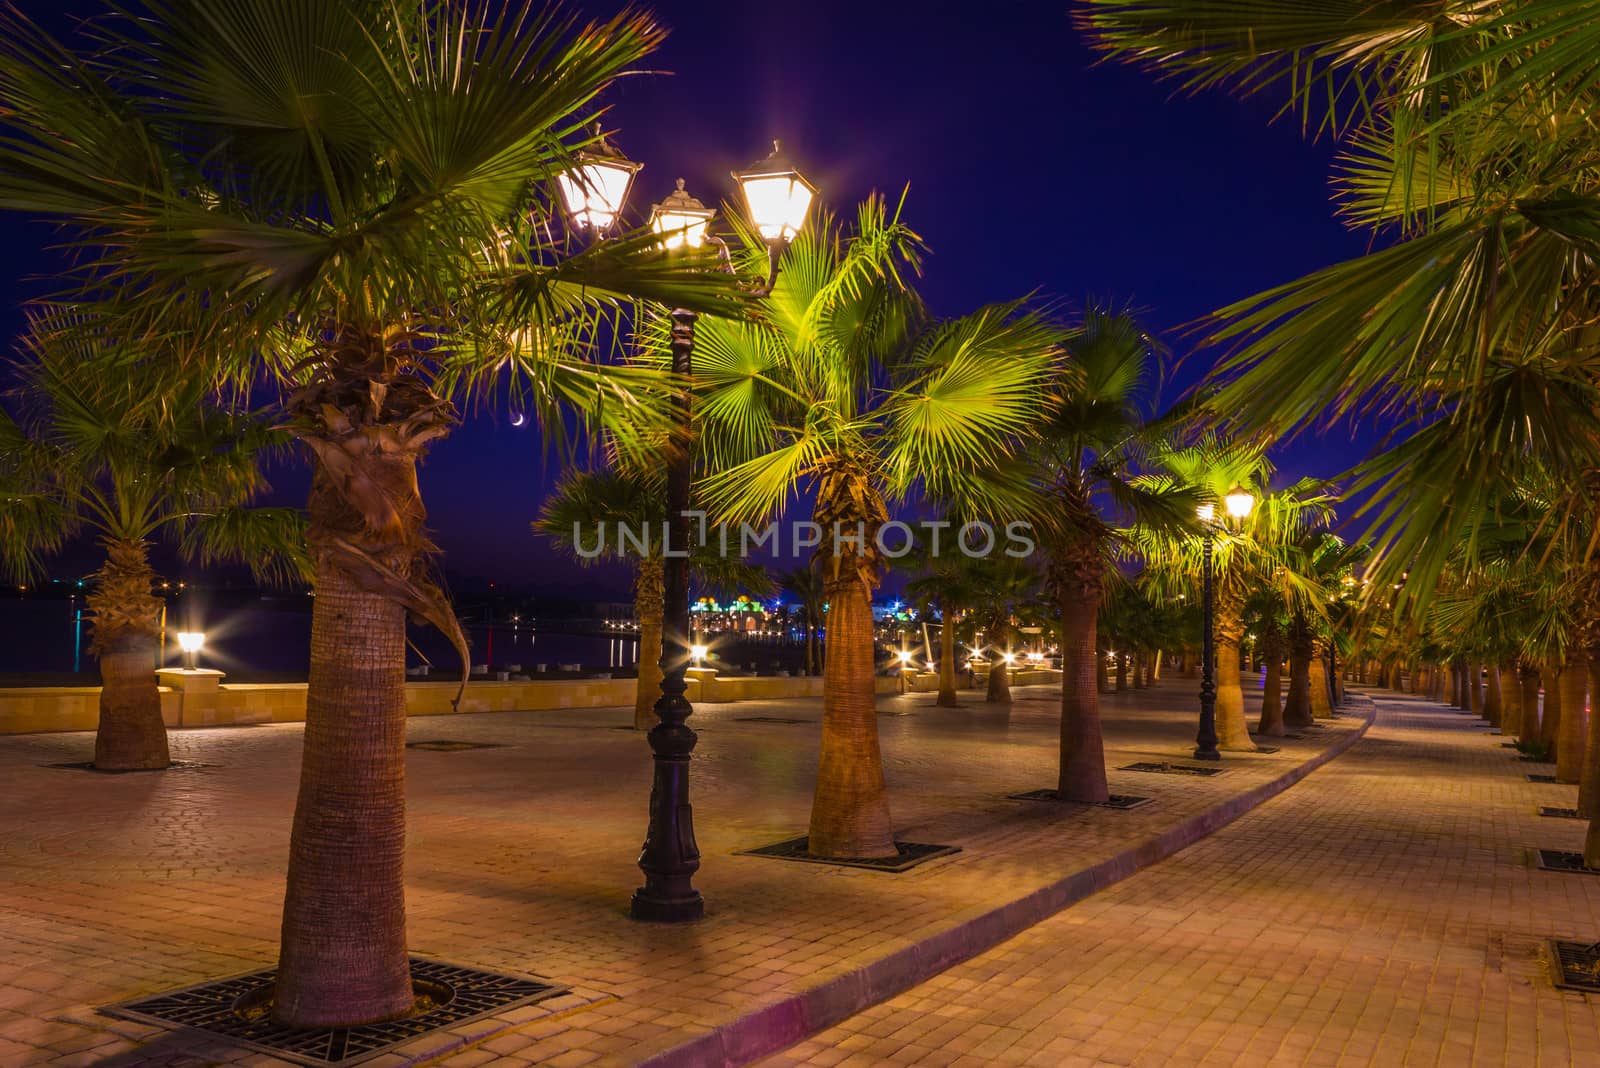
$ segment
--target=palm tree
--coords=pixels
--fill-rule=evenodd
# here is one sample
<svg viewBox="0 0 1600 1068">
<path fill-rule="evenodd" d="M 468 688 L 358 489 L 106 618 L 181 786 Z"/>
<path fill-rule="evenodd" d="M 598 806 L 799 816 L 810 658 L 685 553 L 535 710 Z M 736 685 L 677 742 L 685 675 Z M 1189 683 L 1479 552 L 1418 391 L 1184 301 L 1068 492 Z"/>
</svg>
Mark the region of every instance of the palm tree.
<svg viewBox="0 0 1600 1068">
<path fill-rule="evenodd" d="M 709 511 L 733 522 L 775 516 L 792 493 L 815 491 L 813 519 L 824 534 L 815 557 L 826 595 L 828 640 L 821 753 L 807 849 L 815 856 L 892 856 L 896 854 L 879 748 L 874 699 L 875 649 L 870 601 L 884 562 L 876 540 L 888 518 L 888 503 L 913 492 L 960 507 L 1006 496 L 994 473 L 1013 452 L 1013 438 L 1029 429 L 1047 409 L 1046 379 L 1058 357 L 1053 335 L 1041 320 L 1013 305 L 990 306 L 950 323 L 928 320 L 905 278 L 918 262 L 920 241 L 893 209 L 875 195 L 861 206 L 853 228 L 822 215 L 785 250 L 778 280 L 758 324 L 703 320 L 698 340 L 712 355 L 697 403 L 709 474 L 702 484 Z M 948 534 L 942 552 L 957 551 Z"/>
<path fill-rule="evenodd" d="M 1018 626 L 1022 618 L 1034 616 L 1043 590 L 1040 574 L 1025 561 L 1014 557 L 999 556 L 973 558 L 971 569 L 976 588 L 969 603 L 972 614 L 982 627 L 983 653 L 989 664 L 985 702 L 993 704 L 1011 704 L 1010 667 L 1016 656 L 1015 645 L 1020 633 Z"/>
<path fill-rule="evenodd" d="M 0 207 L 62 225 L 80 257 L 74 275 L 125 337 L 187 338 L 187 373 L 242 385 L 273 377 L 285 388 L 281 417 L 314 465 L 307 534 L 316 574 L 304 754 L 292 839 L 273 1018 L 287 1026 L 350 1025 L 403 1015 L 414 1003 L 404 931 L 404 660 L 406 612 L 445 631 L 466 660 L 465 637 L 430 569 L 432 550 L 415 473 L 420 455 L 457 423 L 452 397 L 506 389 L 518 409 L 546 418 L 563 406 L 603 419 L 667 406 L 659 375 L 644 369 L 601 371 L 594 356 L 633 297 L 709 313 L 740 314 L 737 283 L 705 257 L 660 258 L 653 234 L 601 242 L 567 257 L 551 242 L 555 179 L 588 144 L 601 90 L 659 46 L 664 30 L 637 10 L 591 24 L 526 0 L 497 4 L 392 4 L 385 0 L 142 0 L 115 8 L 77 49 L 60 44 L 13 7 L 0 14 Z"/>
<path fill-rule="evenodd" d="M 19 580 L 38 570 L 39 554 L 52 551 L 83 527 L 93 532 L 106 553 L 87 600 L 94 626 L 90 649 L 97 657 L 102 680 L 93 766 L 102 770 L 160 769 L 171 763 L 154 666 L 162 603 L 151 591 L 156 577 L 147 558 L 153 539 L 168 538 L 190 559 L 246 562 L 261 583 L 304 574 L 306 567 L 300 518 L 290 510 L 245 507 L 267 487 L 259 466 L 265 450 L 285 442 L 255 414 L 236 415 L 217 407 L 202 382 L 121 350 L 103 337 L 101 347 L 82 343 L 88 331 L 77 329 L 74 342 L 64 341 L 63 326 L 77 326 L 70 312 L 59 309 L 33 314 L 19 389 L 14 392 L 17 417 L 0 410 L 0 494 L 8 502 L 0 522 L 0 562 Z"/>
<path fill-rule="evenodd" d="M 935 703 L 941 707 L 958 707 L 956 682 L 962 624 L 980 596 L 980 585 L 974 559 L 959 553 L 934 555 L 929 550 L 929 542 L 923 540 L 916 543 L 906 565 L 920 573 L 906 583 L 906 596 L 916 599 L 937 611 L 939 619 L 938 688 Z M 947 520 L 953 529 L 959 529 L 959 521 Z"/>
<path fill-rule="evenodd" d="M 1152 436 L 1142 413 L 1159 370 L 1159 349 L 1130 313 L 1091 304 L 1065 338 L 1068 360 L 1055 383 L 1059 402 L 1028 456 L 1032 484 L 1038 489 L 1033 513 L 1044 540 L 1047 581 L 1061 615 L 1062 685 L 1057 796 L 1062 800 L 1100 802 L 1109 799 L 1098 698 L 1099 652 L 1097 625 L 1108 579 L 1109 561 L 1126 539 L 1125 527 L 1135 522 L 1166 530 L 1192 516 L 1194 495 L 1181 485 L 1146 486 L 1138 478 L 1143 451 Z"/>
<path fill-rule="evenodd" d="M 666 517 L 664 485 L 650 485 L 645 479 L 608 471 L 574 473 L 565 478 L 545 501 L 533 530 L 554 539 L 586 565 L 603 560 L 630 560 L 634 578 L 635 617 L 638 623 L 638 670 L 634 712 L 634 728 L 646 731 L 656 724 L 655 704 L 660 696 L 664 597 L 662 544 L 653 533 L 661 530 Z M 642 533 L 642 543 L 624 540 L 624 531 L 637 540 Z"/>
<path fill-rule="evenodd" d="M 808 676 L 815 675 L 819 657 L 817 636 L 822 624 L 824 599 L 823 583 L 815 568 L 808 566 L 787 571 L 780 576 L 781 586 L 796 598 L 801 611 L 802 622 L 805 632 L 804 672 Z"/>
</svg>

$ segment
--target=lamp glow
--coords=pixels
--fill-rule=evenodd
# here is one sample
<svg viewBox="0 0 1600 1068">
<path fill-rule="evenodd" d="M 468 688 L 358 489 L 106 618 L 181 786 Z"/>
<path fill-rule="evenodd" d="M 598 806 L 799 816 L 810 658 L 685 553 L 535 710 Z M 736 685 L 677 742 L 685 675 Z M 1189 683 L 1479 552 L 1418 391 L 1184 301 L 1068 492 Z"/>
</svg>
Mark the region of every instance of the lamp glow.
<svg viewBox="0 0 1600 1068">
<path fill-rule="evenodd" d="M 764 238 L 770 242 L 789 241 L 803 227 L 811 202 L 817 191 L 815 186 L 803 177 L 783 154 L 780 142 L 774 140 L 772 153 L 766 158 L 732 175 L 743 191 L 750 220 Z"/>
<path fill-rule="evenodd" d="M 204 634 L 200 632 L 180 632 L 176 636 L 181 650 L 186 653 L 197 653 L 204 647 Z"/>
<path fill-rule="evenodd" d="M 635 174 L 642 168 L 643 164 L 630 161 L 608 143 L 596 123 L 594 147 L 575 153 L 575 166 L 557 176 L 557 183 L 568 217 L 577 229 L 603 232 L 614 224 L 621 210 Z"/>
<path fill-rule="evenodd" d="M 1224 500 L 1229 515 L 1235 519 L 1245 519 L 1251 512 L 1255 504 L 1255 496 L 1236 483 L 1225 496 Z"/>
<path fill-rule="evenodd" d="M 690 646 L 690 655 L 697 665 L 707 657 L 709 651 L 708 646 L 704 644 L 694 644 Z"/>
<path fill-rule="evenodd" d="M 1211 503 L 1205 503 L 1197 506 L 1196 511 L 1197 517 L 1203 522 L 1209 523 L 1215 519 L 1215 506 Z"/>
<path fill-rule="evenodd" d="M 676 189 L 660 203 L 652 205 L 651 226 L 654 232 L 663 235 L 663 246 L 669 250 L 686 247 L 698 248 L 704 243 L 708 225 L 715 213 L 696 198 L 686 192 L 684 179 L 680 178 L 676 182 Z"/>
</svg>

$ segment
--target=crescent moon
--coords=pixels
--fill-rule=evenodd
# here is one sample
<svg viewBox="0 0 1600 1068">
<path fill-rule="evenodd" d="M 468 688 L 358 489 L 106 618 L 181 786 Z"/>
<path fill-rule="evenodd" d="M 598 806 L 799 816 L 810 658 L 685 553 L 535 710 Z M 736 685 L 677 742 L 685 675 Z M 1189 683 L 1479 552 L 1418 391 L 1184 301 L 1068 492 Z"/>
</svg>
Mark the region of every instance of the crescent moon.
<svg viewBox="0 0 1600 1068">
<path fill-rule="evenodd" d="M 523 413 L 517 412 L 511 422 L 512 427 L 519 427 L 523 425 L 525 421 L 525 417 Z"/>
</svg>

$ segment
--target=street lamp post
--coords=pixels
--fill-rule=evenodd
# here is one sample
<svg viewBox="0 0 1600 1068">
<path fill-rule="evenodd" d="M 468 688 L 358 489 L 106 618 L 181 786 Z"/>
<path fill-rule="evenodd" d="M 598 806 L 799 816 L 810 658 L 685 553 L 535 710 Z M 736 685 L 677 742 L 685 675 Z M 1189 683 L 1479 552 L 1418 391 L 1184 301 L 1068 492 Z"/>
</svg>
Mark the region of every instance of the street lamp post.
<svg viewBox="0 0 1600 1068">
<path fill-rule="evenodd" d="M 1203 632 L 1202 643 L 1202 682 L 1200 692 L 1200 715 L 1194 758 L 1204 760 L 1220 760 L 1216 722 L 1215 641 L 1215 590 L 1214 557 L 1215 504 L 1206 503 L 1197 507 L 1197 515 L 1204 527 L 1202 559 L 1203 584 L 1202 599 Z M 1253 510 L 1255 497 L 1236 483 L 1223 498 L 1230 522 L 1242 522 Z"/>
<path fill-rule="evenodd" d="M 661 696 L 653 707 L 660 722 L 646 735 L 655 759 L 647 833 L 638 861 L 646 882 L 632 896 L 630 914 L 635 920 L 669 923 L 697 920 L 703 915 L 705 902 L 691 881 L 700 864 L 688 791 L 689 762 L 698 737 L 685 722 L 694 710 L 686 697 L 687 672 L 693 653 L 688 584 L 689 499 L 693 460 L 691 385 L 697 313 L 681 307 L 670 311 L 670 351 L 672 371 L 682 386 L 676 398 L 677 440 L 667 471 L 667 524 L 663 574 L 664 600 Z M 768 243 L 769 275 L 754 295 L 765 296 L 775 284 L 781 251 L 803 225 L 816 189 L 789 164 L 776 141 L 771 156 L 734 176 L 744 196 L 751 223 Z M 689 194 L 680 178 L 673 193 L 652 207 L 651 225 L 665 250 L 697 249 L 709 240 L 720 249 L 725 269 L 733 270 L 725 242 L 708 232 L 714 211 Z M 614 169 L 600 180 L 562 182 L 561 191 L 576 224 L 584 225 L 574 208 L 584 206 L 568 193 L 597 188 L 622 188 L 622 170 L 630 180 L 639 167 L 613 155 L 605 159 Z M 579 164 L 595 166 L 593 154 Z M 605 205 L 620 210 L 620 200 Z"/>
</svg>

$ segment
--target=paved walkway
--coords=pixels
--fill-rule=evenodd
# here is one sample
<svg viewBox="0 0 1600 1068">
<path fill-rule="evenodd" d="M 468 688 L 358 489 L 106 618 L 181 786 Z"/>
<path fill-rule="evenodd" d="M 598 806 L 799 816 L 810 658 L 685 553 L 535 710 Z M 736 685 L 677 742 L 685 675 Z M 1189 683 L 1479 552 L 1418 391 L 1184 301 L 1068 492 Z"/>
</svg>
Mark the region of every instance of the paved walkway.
<svg viewBox="0 0 1600 1068">
<path fill-rule="evenodd" d="M 733 1025 L 889 959 L 931 970 L 919 947 L 983 937 L 982 918 L 1094 864 L 1152 844 L 1158 834 L 1302 766 L 1359 725 L 1348 718 L 1284 744 L 1282 753 L 1232 756 L 1213 780 L 1112 771 L 1112 790 L 1157 798 L 1132 812 L 1005 800 L 1005 793 L 1054 785 L 1057 694 L 1020 689 L 1015 707 L 933 708 L 931 694 L 884 698 L 880 718 L 897 828 L 904 839 L 961 846 L 962 852 L 899 875 L 734 855 L 805 831 L 816 755 L 818 700 L 702 707 L 692 783 L 708 917 L 682 928 L 638 925 L 625 918 L 648 797 L 650 762 L 643 737 L 622 729 L 630 712 L 508 713 L 413 719 L 411 738 L 498 742 L 503 748 L 409 754 L 408 902 L 412 951 L 452 961 L 549 977 L 575 988 L 569 999 L 443 1036 L 463 1049 L 448 1066 L 630 1064 Z M 0 741 L 0 1066 L 100 1064 L 154 1068 L 277 1061 L 196 1037 L 97 1017 L 94 1007 L 270 965 L 274 961 L 286 847 L 301 739 L 299 725 L 174 732 L 173 755 L 212 767 L 110 777 L 41 766 L 89 756 L 89 735 L 30 735 Z M 1172 679 L 1156 690 L 1107 697 L 1109 764 L 1185 758 L 1192 744 L 1195 698 L 1190 680 Z"/>
<path fill-rule="evenodd" d="M 1551 769 L 1519 762 L 1477 720 L 1428 702 L 1375 693 L 1380 709 L 1375 727 L 1347 753 L 1217 834 L 981 955 L 768 1061 L 764 1065 L 1080 1066 L 1429 1065 L 1600 1065 L 1600 1001 L 1551 987 L 1542 942 L 1550 937 L 1589 941 L 1600 937 L 1600 878 L 1534 870 L 1527 848 L 1581 849 L 1584 823 L 1537 816 L 1537 805 L 1574 805 L 1576 787 L 1528 783 L 1526 773 Z"/>
</svg>

